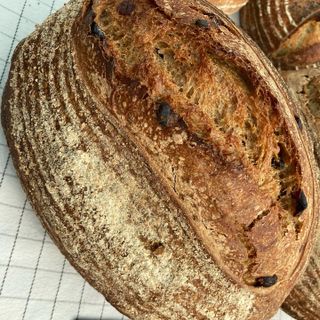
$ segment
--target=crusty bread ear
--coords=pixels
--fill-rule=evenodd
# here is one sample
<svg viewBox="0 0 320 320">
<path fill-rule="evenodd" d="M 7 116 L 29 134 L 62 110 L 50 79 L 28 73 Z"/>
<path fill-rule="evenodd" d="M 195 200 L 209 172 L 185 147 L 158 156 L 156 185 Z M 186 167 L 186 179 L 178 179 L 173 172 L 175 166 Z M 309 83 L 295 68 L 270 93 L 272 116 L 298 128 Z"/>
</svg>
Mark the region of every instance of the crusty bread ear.
<svg viewBox="0 0 320 320">
<path fill-rule="evenodd" d="M 15 54 L 2 105 L 2 121 L 16 168 L 31 201 L 44 225 L 62 251 L 79 272 L 114 305 L 132 319 L 147 319 L 260 320 L 269 319 L 277 310 L 305 268 L 317 227 L 319 198 L 308 137 L 296 121 L 292 102 L 279 76 L 265 57 L 239 29 L 219 10 L 204 0 L 100 0 L 86 1 L 74 0 L 50 18 L 19 46 Z"/>
<path fill-rule="evenodd" d="M 236 12 L 240 10 L 248 1 L 249 0 L 207 0 L 210 2 L 214 5 L 216 6 L 227 14 L 231 14 Z"/>
</svg>

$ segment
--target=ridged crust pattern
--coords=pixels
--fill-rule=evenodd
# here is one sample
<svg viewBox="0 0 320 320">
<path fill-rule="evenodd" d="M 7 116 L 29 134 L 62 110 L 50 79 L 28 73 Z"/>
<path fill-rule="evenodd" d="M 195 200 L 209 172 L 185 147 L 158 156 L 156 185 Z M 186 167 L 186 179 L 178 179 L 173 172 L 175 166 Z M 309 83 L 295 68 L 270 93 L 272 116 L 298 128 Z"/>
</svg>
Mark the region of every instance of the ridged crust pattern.
<svg viewBox="0 0 320 320">
<path fill-rule="evenodd" d="M 80 273 L 116 307 L 133 319 L 269 319 L 277 310 L 304 269 L 312 246 L 318 219 L 318 192 L 307 133 L 299 128 L 294 117 L 294 107 L 279 76 L 252 42 L 235 27 L 231 21 L 206 1 L 139 0 L 135 1 L 86 1 L 74 0 L 52 16 L 16 49 L 2 104 L 2 122 L 17 171 L 30 200 L 42 222 L 61 250 Z"/>
<path fill-rule="evenodd" d="M 308 52 L 297 52 L 295 56 L 290 59 L 273 55 L 285 41 L 298 30 L 309 21 L 317 18 L 320 12 L 320 0 L 252 0 L 240 11 L 240 19 L 242 28 L 256 41 L 269 58 L 273 61 L 277 68 L 286 69 L 302 69 L 306 67 L 317 67 L 319 59 L 314 56 L 319 56 L 319 44 L 314 44 L 308 48 Z"/>
</svg>

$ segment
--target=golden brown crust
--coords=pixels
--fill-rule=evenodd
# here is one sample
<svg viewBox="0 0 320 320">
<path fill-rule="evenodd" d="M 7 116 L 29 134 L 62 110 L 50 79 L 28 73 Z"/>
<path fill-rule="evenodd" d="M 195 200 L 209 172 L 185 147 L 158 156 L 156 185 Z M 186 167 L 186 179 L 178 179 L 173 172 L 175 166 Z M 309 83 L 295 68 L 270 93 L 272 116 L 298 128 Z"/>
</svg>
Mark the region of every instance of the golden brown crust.
<svg viewBox="0 0 320 320">
<path fill-rule="evenodd" d="M 158 0 L 81 2 L 71 1 L 62 11 L 52 17 L 25 41 L 15 54 L 3 103 L 2 121 L 17 170 L 30 199 L 42 221 L 61 249 L 81 273 L 117 307 L 134 319 L 268 319 L 274 314 L 304 268 L 313 242 L 318 210 L 318 195 L 306 133 L 300 130 L 295 122 L 292 103 L 278 75 L 256 47 L 219 11 L 205 1 L 178 1 Z"/>
<path fill-rule="evenodd" d="M 317 67 L 320 56 L 318 41 L 319 35 L 309 24 L 318 21 L 318 17 L 320 10 L 320 0 L 287 0 L 289 1 L 275 0 L 266 1 L 258 0 L 252 0 L 240 11 L 240 20 L 242 28 L 253 38 L 270 58 L 278 68 L 289 70 L 302 69 L 306 67 Z M 297 45 L 291 53 L 289 49 L 291 49 L 286 46 L 290 41 Z M 298 42 L 296 39 L 289 40 L 292 37 L 296 37 L 299 32 L 301 37 Z"/>
</svg>

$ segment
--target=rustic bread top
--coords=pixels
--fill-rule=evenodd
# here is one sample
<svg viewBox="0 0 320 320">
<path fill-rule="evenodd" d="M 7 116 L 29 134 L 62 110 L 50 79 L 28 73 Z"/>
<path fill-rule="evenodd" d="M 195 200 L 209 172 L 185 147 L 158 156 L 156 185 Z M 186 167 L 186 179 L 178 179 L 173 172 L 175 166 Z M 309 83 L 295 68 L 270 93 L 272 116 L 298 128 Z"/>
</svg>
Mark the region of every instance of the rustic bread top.
<svg viewBox="0 0 320 320">
<path fill-rule="evenodd" d="M 206 1 L 141 0 L 131 1 L 86 1 L 74 0 L 49 19 L 21 44 L 15 54 L 3 102 L 2 121 L 17 170 L 32 203 L 50 234 L 74 266 L 121 311 L 136 319 L 268 319 L 278 308 L 305 267 L 317 225 L 318 195 L 307 136 L 295 121 L 292 103 L 278 75 L 256 47 L 224 16 Z"/>
<path fill-rule="evenodd" d="M 318 21 L 318 16 L 320 12 L 320 0 L 290 0 L 286 1 L 278 0 L 265 1 L 255 0 L 250 0 L 246 7 L 242 9 L 240 15 L 241 25 L 246 31 L 259 45 L 272 60 L 277 67 L 283 69 L 301 69 L 307 67 L 318 67 L 320 59 L 320 24 Z"/>
</svg>

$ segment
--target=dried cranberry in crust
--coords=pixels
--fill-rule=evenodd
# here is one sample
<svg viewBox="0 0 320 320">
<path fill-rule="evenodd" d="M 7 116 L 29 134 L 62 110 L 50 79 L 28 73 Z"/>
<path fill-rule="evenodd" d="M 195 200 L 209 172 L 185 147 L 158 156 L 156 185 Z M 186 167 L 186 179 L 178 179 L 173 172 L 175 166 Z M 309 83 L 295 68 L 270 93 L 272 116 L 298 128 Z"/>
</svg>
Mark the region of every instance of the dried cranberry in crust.
<svg viewBox="0 0 320 320">
<path fill-rule="evenodd" d="M 209 28 L 209 22 L 207 20 L 203 19 L 199 19 L 195 21 L 195 23 L 198 27 L 205 28 Z"/>
<path fill-rule="evenodd" d="M 175 113 L 172 110 L 171 106 L 166 102 L 161 102 L 159 105 L 157 113 L 157 118 L 160 124 L 161 125 L 167 127 L 171 127 L 175 125 L 178 121 L 179 120 L 179 116 Z"/>
<path fill-rule="evenodd" d="M 266 288 L 271 287 L 277 283 L 278 279 L 279 278 L 275 275 L 271 276 L 267 276 L 256 278 L 255 287 L 264 287 Z"/>
<path fill-rule="evenodd" d="M 295 119 L 300 130 L 302 130 L 303 129 L 303 125 L 301 119 L 296 115 L 295 114 Z"/>
<path fill-rule="evenodd" d="M 301 215 L 306 208 L 307 210 L 308 204 L 307 199 L 305 194 L 303 190 L 299 190 L 295 195 L 297 200 L 295 216 L 297 217 L 301 216 Z"/>
<path fill-rule="evenodd" d="M 285 168 L 285 163 L 283 159 L 281 158 L 277 158 L 273 157 L 272 160 L 271 164 L 274 169 L 276 169 L 281 170 Z"/>
<path fill-rule="evenodd" d="M 96 36 L 97 37 L 101 40 L 103 40 L 105 38 L 105 34 L 104 33 L 99 27 L 96 22 L 92 22 L 91 27 L 91 31 L 92 35 Z"/>
<path fill-rule="evenodd" d="M 135 6 L 132 0 L 124 0 L 118 5 L 117 10 L 120 15 L 128 16 L 132 14 L 132 12 L 135 10 Z"/>
</svg>

